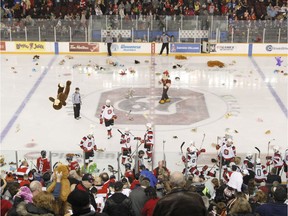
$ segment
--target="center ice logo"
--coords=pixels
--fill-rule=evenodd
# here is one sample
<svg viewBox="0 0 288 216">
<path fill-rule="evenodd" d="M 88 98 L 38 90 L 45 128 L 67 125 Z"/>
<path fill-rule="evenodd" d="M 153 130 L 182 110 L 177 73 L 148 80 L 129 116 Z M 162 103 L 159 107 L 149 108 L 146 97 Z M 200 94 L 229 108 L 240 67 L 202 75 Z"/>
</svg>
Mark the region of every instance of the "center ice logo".
<svg viewBox="0 0 288 216">
<path fill-rule="evenodd" d="M 114 107 L 114 110 L 118 117 L 117 120 L 117 124 L 131 124 L 131 119 L 133 119 L 132 124 L 143 124 L 147 123 L 147 119 L 153 119 L 154 124 L 161 125 L 189 125 L 209 118 L 209 115 L 205 99 L 205 94 L 186 89 L 179 89 L 176 91 L 171 91 L 170 94 L 171 102 L 163 104 L 158 103 L 161 96 L 162 90 L 161 88 L 156 88 L 155 93 L 151 96 L 151 88 L 134 88 L 134 93 L 133 97 L 127 99 L 125 96 L 129 88 L 122 88 L 104 92 L 101 94 L 95 117 L 99 117 L 103 105 L 107 99 L 111 100 Z"/>
</svg>

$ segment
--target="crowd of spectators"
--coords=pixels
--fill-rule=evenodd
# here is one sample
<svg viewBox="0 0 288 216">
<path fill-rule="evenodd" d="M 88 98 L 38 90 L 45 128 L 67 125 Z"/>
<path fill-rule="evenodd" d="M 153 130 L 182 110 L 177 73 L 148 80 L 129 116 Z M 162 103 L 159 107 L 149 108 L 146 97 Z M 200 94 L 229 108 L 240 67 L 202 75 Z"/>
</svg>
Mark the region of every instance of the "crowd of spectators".
<svg viewBox="0 0 288 216">
<path fill-rule="evenodd" d="M 272 168 L 265 183 L 256 184 L 254 177 L 253 170 L 249 170 L 249 174 L 241 171 L 235 164 L 231 165 L 230 179 L 224 181 L 216 178 L 209 179 L 202 176 L 186 176 L 181 172 L 177 171 L 170 173 L 164 162 L 160 161 L 154 170 L 149 170 L 143 164 L 139 168 L 139 172 L 135 174 L 135 170 L 131 170 L 131 167 L 126 167 L 125 174 L 118 180 L 112 172 L 110 176 L 107 172 L 103 172 L 98 175 L 85 173 L 79 169 L 68 171 L 68 188 L 66 182 L 64 188 L 64 174 L 54 170 L 61 166 L 67 167 L 63 164 L 54 166 L 50 178 L 35 172 L 30 172 L 27 164 L 25 160 L 14 174 L 9 173 L 1 176 L 1 215 L 6 216 L 44 215 L 48 216 L 59 215 L 63 216 L 76 215 L 140 216 L 168 216 L 177 215 L 186 216 L 190 215 L 197 216 L 223 216 L 244 215 L 249 216 L 253 215 L 268 216 L 274 215 L 281 216 L 287 216 L 287 188 L 281 184 L 281 177 L 277 175 L 276 168 Z M 66 195 L 63 201 L 63 194 Z"/>
<path fill-rule="evenodd" d="M 143 16 L 152 15 L 155 19 L 159 19 L 159 16 L 165 15 L 169 17 L 176 15 L 192 16 L 197 15 L 217 15 L 224 16 L 228 15 L 232 19 L 238 20 L 275 19 L 285 19 L 287 16 L 287 0 L 176 0 L 119 0 L 115 1 L 109 0 L 98 0 L 96 1 L 86 0 L 7 0 L 1 0 L 2 18 L 13 18 L 20 19 L 29 16 L 36 19 L 50 19 L 52 18 L 70 20 L 83 20 L 87 19 L 92 15 L 100 16 L 105 15 L 117 15 L 128 19 L 137 17 L 135 15 Z"/>
</svg>

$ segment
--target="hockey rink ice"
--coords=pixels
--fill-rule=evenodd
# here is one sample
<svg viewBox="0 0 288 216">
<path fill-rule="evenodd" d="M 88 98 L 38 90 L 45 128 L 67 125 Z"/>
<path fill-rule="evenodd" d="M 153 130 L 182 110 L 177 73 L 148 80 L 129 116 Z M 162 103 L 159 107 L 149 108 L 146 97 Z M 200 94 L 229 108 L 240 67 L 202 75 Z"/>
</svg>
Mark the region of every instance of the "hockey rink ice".
<svg viewBox="0 0 288 216">
<path fill-rule="evenodd" d="M 18 160 L 25 158 L 32 159 L 40 156 L 40 150 L 46 150 L 53 154 L 52 163 L 59 161 L 65 161 L 65 154 L 71 152 L 81 152 L 79 145 L 81 138 L 93 129 L 97 147 L 106 150 L 95 155 L 95 161 L 103 171 L 108 163 L 117 166 L 117 156 L 116 152 L 120 152 L 120 134 L 117 129 L 123 130 L 128 127 L 132 134 L 143 138 L 146 129 L 145 124 L 149 122 L 153 124 L 155 141 L 154 150 L 153 167 L 157 167 L 157 162 L 165 158 L 169 169 L 182 171 L 184 165 L 181 161 L 180 145 L 185 141 L 183 151 L 187 148 L 192 140 L 196 142 L 196 147 L 200 148 L 203 140 L 202 148 L 206 148 L 206 153 L 201 154 L 198 160 L 199 164 L 211 164 L 210 159 L 216 158 L 217 152 L 215 146 L 218 137 L 222 137 L 227 133 L 232 135 L 237 154 L 244 157 L 248 152 L 257 153 L 255 147 L 260 148 L 262 161 L 266 163 L 264 159 L 268 152 L 272 156 L 274 145 L 279 145 L 283 156 L 288 144 L 287 133 L 288 129 L 287 120 L 287 97 L 288 91 L 287 58 L 282 57 L 283 61 L 282 66 L 276 66 L 275 56 L 265 57 L 215 56 L 188 56 L 188 60 L 177 60 L 172 56 L 113 56 L 109 58 L 105 56 L 85 55 L 39 55 L 40 59 L 34 62 L 33 55 L 1 55 L 1 155 L 4 155 L 5 163 L 15 160 L 14 150 L 18 150 Z M 101 106 L 105 104 L 106 99 L 110 99 L 118 116 L 112 131 L 113 135 L 112 139 L 107 139 L 105 126 L 99 124 L 99 117 Z M 71 80 L 72 84 L 66 106 L 59 110 L 54 110 L 48 97 L 56 97 L 58 83 L 65 84 L 67 80 Z M 162 105 L 158 103 L 162 93 L 162 86 L 158 83 L 165 69 L 169 71 L 172 84 L 168 92 L 171 102 Z M 79 86 L 82 99 L 81 120 L 74 119 L 71 98 L 75 88 Z M 206 62 L 210 60 L 219 60 L 225 63 L 225 68 L 209 68 Z M 132 151 L 136 149 L 137 141 L 132 141 Z M 135 64 L 134 60 L 138 60 L 141 64 Z M 174 69 L 175 64 L 181 66 Z M 138 149 L 144 149 L 142 144 Z M 100 70 L 96 65 L 105 69 Z"/>
</svg>

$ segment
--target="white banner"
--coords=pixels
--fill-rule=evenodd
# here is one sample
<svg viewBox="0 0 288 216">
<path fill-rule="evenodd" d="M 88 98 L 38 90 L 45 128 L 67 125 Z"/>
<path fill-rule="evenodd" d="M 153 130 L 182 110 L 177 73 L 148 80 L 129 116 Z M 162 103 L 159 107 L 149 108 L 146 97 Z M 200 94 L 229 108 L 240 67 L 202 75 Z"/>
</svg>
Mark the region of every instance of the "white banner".
<svg viewBox="0 0 288 216">
<path fill-rule="evenodd" d="M 264 54 L 281 55 L 287 55 L 288 51 L 288 44 L 286 43 L 282 43 L 284 44 L 253 44 L 253 49 L 252 53 L 257 55 L 258 54 Z"/>
<path fill-rule="evenodd" d="M 210 46 L 210 53 L 213 54 L 227 54 L 231 55 L 236 54 L 243 54 L 248 55 L 248 50 L 249 44 L 241 44 L 223 43 L 215 43 L 217 44 L 211 43 Z"/>
</svg>

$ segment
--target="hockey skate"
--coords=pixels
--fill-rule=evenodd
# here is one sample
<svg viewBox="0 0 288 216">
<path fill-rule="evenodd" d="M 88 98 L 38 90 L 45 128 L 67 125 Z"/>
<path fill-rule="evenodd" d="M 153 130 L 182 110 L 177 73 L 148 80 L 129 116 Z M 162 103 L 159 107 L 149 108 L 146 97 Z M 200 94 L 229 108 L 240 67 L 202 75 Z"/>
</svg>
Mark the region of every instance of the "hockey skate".
<svg viewBox="0 0 288 216">
<path fill-rule="evenodd" d="M 160 100 L 159 102 L 160 104 L 164 104 L 165 102 L 165 100 Z"/>
</svg>

